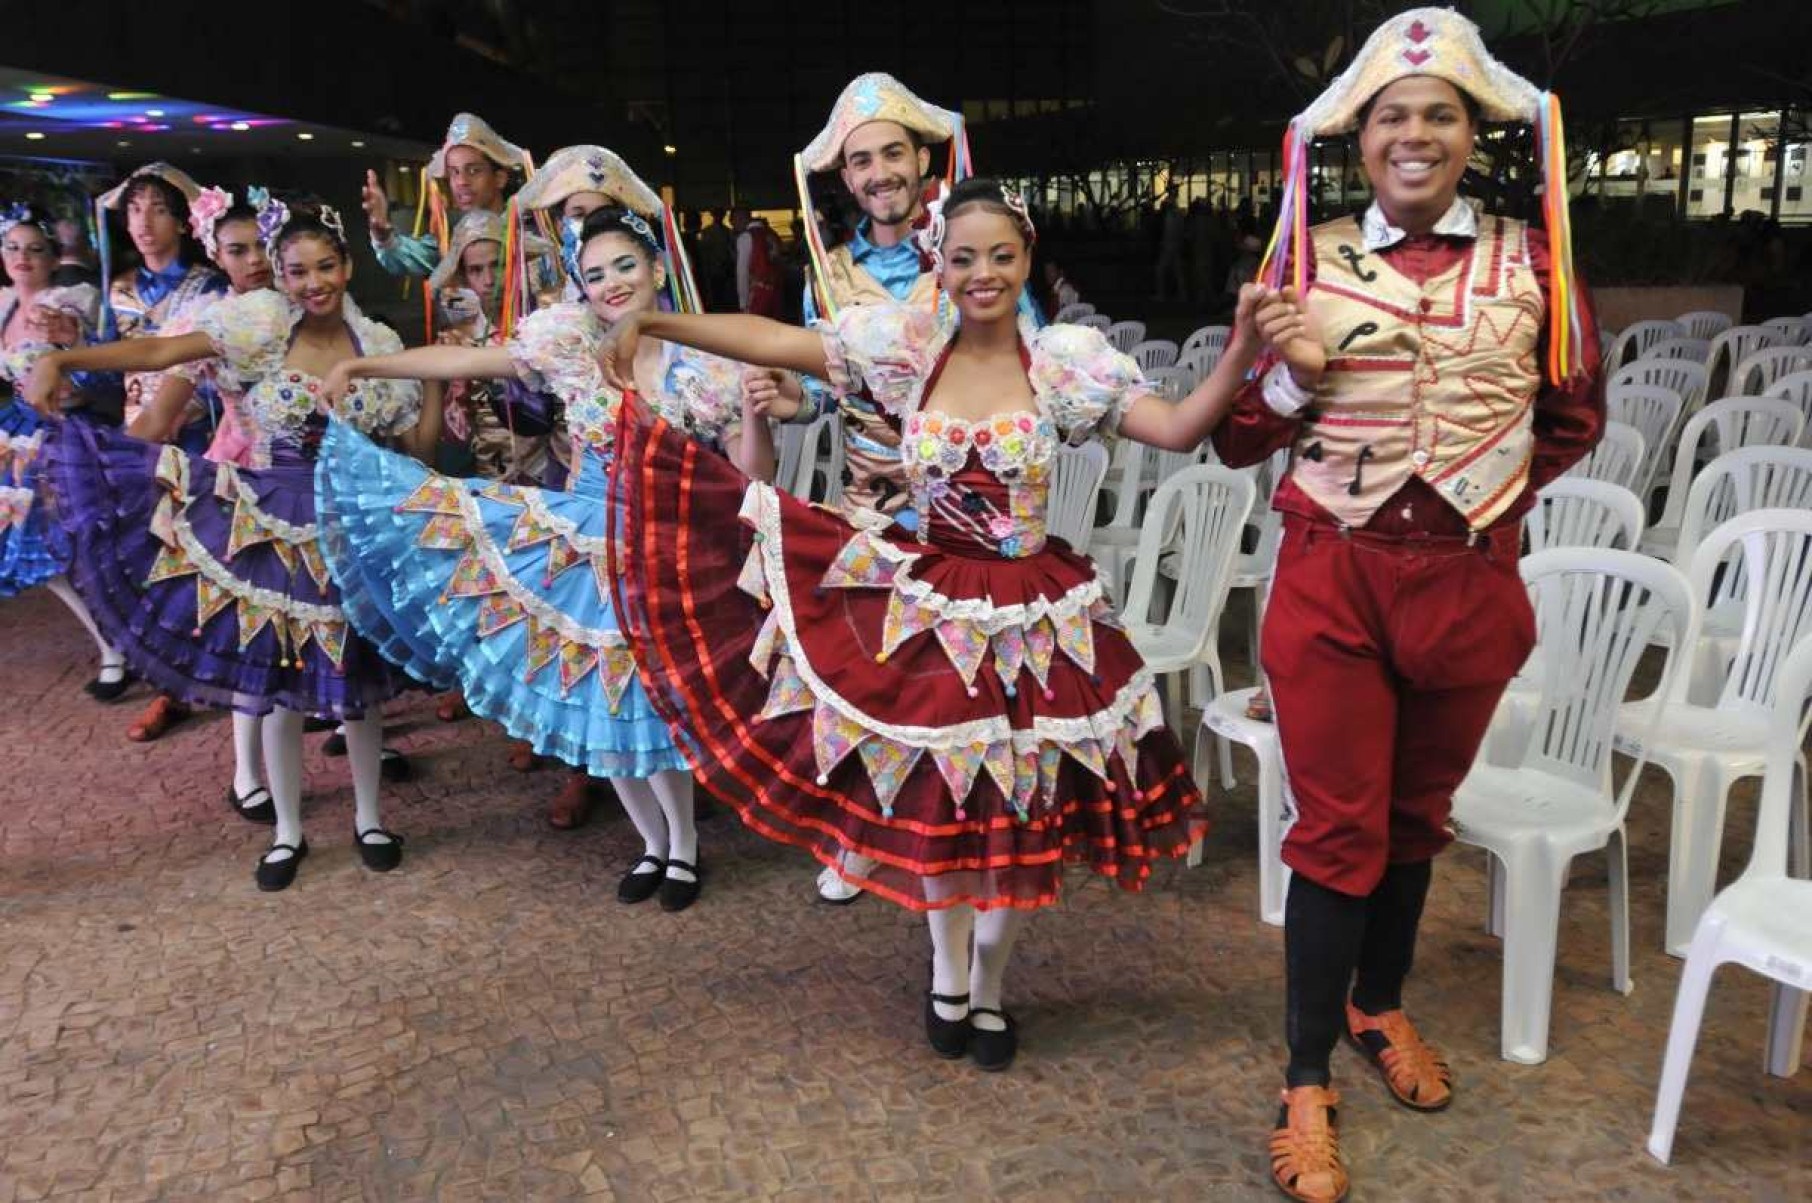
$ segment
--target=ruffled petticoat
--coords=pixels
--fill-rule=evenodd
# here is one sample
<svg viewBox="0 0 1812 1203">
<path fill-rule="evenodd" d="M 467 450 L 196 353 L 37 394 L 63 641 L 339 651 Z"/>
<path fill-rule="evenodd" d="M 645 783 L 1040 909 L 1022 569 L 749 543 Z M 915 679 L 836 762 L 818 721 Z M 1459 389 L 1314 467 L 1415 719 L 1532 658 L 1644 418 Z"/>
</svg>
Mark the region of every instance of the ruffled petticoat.
<svg viewBox="0 0 1812 1203">
<path fill-rule="evenodd" d="M 473 712 L 502 724 L 511 735 L 596 776 L 643 777 L 686 765 L 665 725 L 644 694 L 611 604 L 604 543 L 603 476 L 594 456 L 587 456 L 574 493 L 437 475 L 411 459 L 385 451 L 337 420 L 323 442 L 316 483 L 329 530 L 328 562 L 353 625 L 405 670 L 441 688 L 459 687 Z"/>
<path fill-rule="evenodd" d="M 73 545 L 69 576 L 107 639 L 150 684 L 184 701 L 264 714 L 276 706 L 331 718 L 357 718 L 408 684 L 366 642 L 351 634 L 320 548 L 313 489 L 313 464 L 291 449 L 270 469 L 243 469 L 73 419 L 63 422 L 46 443 L 46 468 L 61 524 Z"/>
<path fill-rule="evenodd" d="M 875 861 L 872 872 L 851 874 L 863 887 L 917 910 L 953 905 L 1035 908 L 1057 899 L 1063 863 L 1083 864 L 1132 891 L 1141 888 L 1159 858 L 1182 856 L 1201 834 L 1200 797 L 1144 666 L 1112 615 L 1091 562 L 1056 541 L 1021 559 L 919 542 L 881 519 L 867 529 L 747 479 L 667 425 L 642 415 L 619 426 L 619 468 L 611 477 L 620 548 L 619 603 L 646 683 L 690 754 L 695 777 L 757 831 L 839 866 L 847 849 Z"/>
<path fill-rule="evenodd" d="M 40 490 L 43 445 L 47 431 L 44 420 L 24 401 L 14 398 L 0 403 L 0 598 L 12 597 L 62 573 L 68 560 L 68 542 L 52 516 Z"/>
</svg>

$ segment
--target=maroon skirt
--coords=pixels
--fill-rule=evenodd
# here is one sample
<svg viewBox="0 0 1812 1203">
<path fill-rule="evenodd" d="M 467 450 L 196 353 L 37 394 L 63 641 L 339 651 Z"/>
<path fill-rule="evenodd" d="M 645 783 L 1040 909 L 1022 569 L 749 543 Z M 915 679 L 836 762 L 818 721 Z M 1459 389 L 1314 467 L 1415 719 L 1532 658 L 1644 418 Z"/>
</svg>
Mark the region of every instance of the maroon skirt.
<svg viewBox="0 0 1812 1203">
<path fill-rule="evenodd" d="M 611 486 L 617 608 L 648 694 L 667 719 L 699 782 L 763 835 L 804 848 L 863 888 L 917 910 L 951 906 L 1035 908 L 1056 901 L 1064 863 L 1082 864 L 1129 890 L 1140 890 L 1157 858 L 1182 856 L 1205 831 L 1201 799 L 1142 662 L 1117 623 L 1090 561 L 1056 540 L 1018 559 L 920 542 L 898 525 L 866 525 L 747 480 L 730 464 L 635 406 L 625 404 Z"/>
</svg>

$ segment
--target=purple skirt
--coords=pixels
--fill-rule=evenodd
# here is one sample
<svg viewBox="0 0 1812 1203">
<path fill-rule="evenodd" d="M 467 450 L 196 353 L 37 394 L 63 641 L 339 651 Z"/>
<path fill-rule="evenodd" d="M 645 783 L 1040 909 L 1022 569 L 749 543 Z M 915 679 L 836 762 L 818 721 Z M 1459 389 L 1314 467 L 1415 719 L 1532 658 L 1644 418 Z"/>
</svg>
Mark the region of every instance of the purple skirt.
<svg viewBox="0 0 1812 1203">
<path fill-rule="evenodd" d="M 60 521 L 74 549 L 69 576 L 106 638 L 152 686 L 187 702 L 262 714 L 278 707 L 331 718 L 358 718 L 409 683 L 349 628 L 317 541 L 312 463 L 302 457 L 264 470 L 217 464 L 178 447 L 149 443 L 77 419 L 63 422 L 46 446 L 46 468 Z"/>
</svg>

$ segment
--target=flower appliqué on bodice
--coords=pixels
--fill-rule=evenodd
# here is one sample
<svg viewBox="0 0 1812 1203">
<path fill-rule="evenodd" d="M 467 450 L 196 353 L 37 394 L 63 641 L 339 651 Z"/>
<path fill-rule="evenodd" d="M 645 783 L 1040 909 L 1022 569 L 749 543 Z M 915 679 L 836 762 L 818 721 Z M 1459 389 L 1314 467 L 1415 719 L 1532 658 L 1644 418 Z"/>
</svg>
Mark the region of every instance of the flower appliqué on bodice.
<svg viewBox="0 0 1812 1203">
<path fill-rule="evenodd" d="M 915 506 L 924 518 L 919 531 L 920 542 L 928 541 L 934 523 L 1010 560 L 1038 553 L 1044 546 L 1050 468 L 1059 439 L 1053 420 L 1027 410 L 971 421 L 935 412 L 911 413 L 903 426 L 902 453 Z M 960 478 L 973 461 L 1005 488 L 1005 509 L 989 492 L 975 489 Z"/>
</svg>

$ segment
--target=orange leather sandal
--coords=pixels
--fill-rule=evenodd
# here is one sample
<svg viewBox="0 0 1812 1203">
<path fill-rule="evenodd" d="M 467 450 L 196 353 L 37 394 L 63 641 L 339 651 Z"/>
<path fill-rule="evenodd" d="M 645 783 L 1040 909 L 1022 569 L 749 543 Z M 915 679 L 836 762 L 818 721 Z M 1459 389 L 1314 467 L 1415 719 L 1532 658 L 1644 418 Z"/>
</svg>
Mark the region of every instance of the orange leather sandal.
<svg viewBox="0 0 1812 1203">
<path fill-rule="evenodd" d="M 1366 1015 L 1349 1001 L 1346 1009 L 1348 1034 L 1358 1048 L 1377 1069 L 1394 1098 L 1402 1105 L 1420 1111 L 1438 1111 L 1446 1108 L 1452 1102 L 1452 1071 L 1436 1050 L 1422 1040 L 1402 1009 L 1391 1010 L 1376 1016 Z"/>
<path fill-rule="evenodd" d="M 1269 1141 L 1273 1180 L 1283 1193 L 1299 1203 L 1338 1203 L 1346 1197 L 1351 1182 L 1340 1160 L 1336 1122 L 1339 1095 L 1328 1087 L 1302 1086 L 1283 1091 L 1277 1123 Z"/>
</svg>

